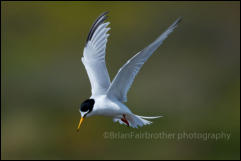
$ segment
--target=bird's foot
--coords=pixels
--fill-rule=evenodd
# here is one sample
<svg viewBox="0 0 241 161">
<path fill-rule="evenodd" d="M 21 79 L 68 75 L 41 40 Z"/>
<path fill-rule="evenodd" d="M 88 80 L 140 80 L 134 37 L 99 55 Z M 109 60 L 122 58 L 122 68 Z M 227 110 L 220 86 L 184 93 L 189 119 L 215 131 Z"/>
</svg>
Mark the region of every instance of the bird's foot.
<svg viewBox="0 0 241 161">
<path fill-rule="evenodd" d="M 121 118 L 122 123 L 123 121 L 129 128 L 129 123 L 126 118 L 126 116 L 127 115 L 123 114 L 123 118 Z"/>
</svg>

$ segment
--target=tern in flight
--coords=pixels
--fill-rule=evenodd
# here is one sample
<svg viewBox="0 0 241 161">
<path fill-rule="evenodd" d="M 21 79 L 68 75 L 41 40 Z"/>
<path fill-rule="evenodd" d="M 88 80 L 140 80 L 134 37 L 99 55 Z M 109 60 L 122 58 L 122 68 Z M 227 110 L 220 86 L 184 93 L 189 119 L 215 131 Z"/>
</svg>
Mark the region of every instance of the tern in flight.
<svg viewBox="0 0 241 161">
<path fill-rule="evenodd" d="M 179 18 L 162 34 L 153 42 L 148 46 L 139 52 L 126 62 L 119 70 L 111 83 L 108 72 L 106 67 L 105 60 L 107 39 L 109 35 L 107 32 L 111 29 L 108 26 L 110 22 L 103 22 L 106 20 L 108 11 L 99 16 L 93 24 L 88 35 L 85 47 L 83 53 L 82 62 L 84 65 L 88 75 L 90 81 L 91 87 L 91 97 L 83 102 L 80 106 L 80 110 L 81 118 L 77 128 L 79 131 L 80 126 L 84 119 L 88 117 L 97 115 L 108 116 L 112 118 L 114 122 L 119 122 L 120 124 L 124 124 L 130 127 L 136 128 L 153 123 L 149 119 L 156 119 L 162 116 L 147 117 L 134 114 L 124 103 L 127 102 L 127 93 L 133 82 L 135 77 L 143 65 L 147 60 L 153 53 L 173 31 L 181 20 L 181 18 Z"/>
</svg>

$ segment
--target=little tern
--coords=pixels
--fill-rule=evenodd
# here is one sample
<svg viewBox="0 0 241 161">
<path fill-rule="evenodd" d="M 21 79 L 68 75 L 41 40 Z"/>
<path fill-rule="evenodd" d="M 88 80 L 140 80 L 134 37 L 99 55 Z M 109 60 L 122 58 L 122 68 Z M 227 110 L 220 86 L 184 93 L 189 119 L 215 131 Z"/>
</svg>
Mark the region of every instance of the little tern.
<svg viewBox="0 0 241 161">
<path fill-rule="evenodd" d="M 133 113 L 131 111 L 124 103 L 127 102 L 127 93 L 133 82 L 135 77 L 143 65 L 147 60 L 153 53 L 173 31 L 181 20 L 181 18 L 179 18 L 163 33 L 153 42 L 148 46 L 139 52 L 126 62 L 119 70 L 111 83 L 108 72 L 106 67 L 105 60 L 107 39 L 109 35 L 107 32 L 111 29 L 107 26 L 111 23 L 107 22 L 103 22 L 107 19 L 107 11 L 99 16 L 93 24 L 88 35 L 84 49 L 83 56 L 81 60 L 86 70 L 90 81 L 91 87 L 91 97 L 83 102 L 80 106 L 80 110 L 81 118 L 77 128 L 78 131 L 81 124 L 85 118 L 92 116 L 99 115 L 112 117 L 114 122 L 119 122 L 120 124 L 124 124 L 129 127 L 136 128 L 153 123 L 149 119 L 156 119 L 162 116 L 156 116 L 150 117 L 140 116 Z"/>
</svg>

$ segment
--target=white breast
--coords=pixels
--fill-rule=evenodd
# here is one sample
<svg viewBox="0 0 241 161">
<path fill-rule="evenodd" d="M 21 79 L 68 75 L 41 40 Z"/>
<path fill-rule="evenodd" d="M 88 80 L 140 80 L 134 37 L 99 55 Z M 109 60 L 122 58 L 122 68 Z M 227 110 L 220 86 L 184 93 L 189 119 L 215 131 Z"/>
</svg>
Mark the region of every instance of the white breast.
<svg viewBox="0 0 241 161">
<path fill-rule="evenodd" d="M 89 116 L 98 115 L 108 116 L 113 117 L 127 113 L 131 113 L 127 106 L 126 106 L 122 103 L 117 100 L 113 100 L 108 97 L 109 96 L 103 95 L 101 95 L 94 98 L 91 98 L 95 100 L 95 102 L 94 106 L 93 111 L 89 113 Z"/>
</svg>

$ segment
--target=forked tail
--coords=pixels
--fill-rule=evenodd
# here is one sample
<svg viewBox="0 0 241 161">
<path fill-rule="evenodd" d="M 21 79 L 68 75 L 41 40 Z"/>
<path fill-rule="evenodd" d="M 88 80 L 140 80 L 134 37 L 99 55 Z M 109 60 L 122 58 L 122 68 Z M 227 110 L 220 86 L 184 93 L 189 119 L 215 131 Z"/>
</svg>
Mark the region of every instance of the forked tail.
<svg viewBox="0 0 241 161">
<path fill-rule="evenodd" d="M 142 126 L 151 124 L 152 122 L 148 120 L 155 119 L 162 117 L 163 116 L 151 116 L 153 117 L 140 116 L 133 114 L 128 114 L 124 116 L 126 117 L 125 118 L 128 122 L 128 126 L 133 127 L 131 128 L 135 128 L 142 127 Z M 119 122 L 121 124 L 125 124 L 127 123 L 123 122 L 123 119 L 115 118 L 112 120 L 115 122 Z"/>
</svg>

